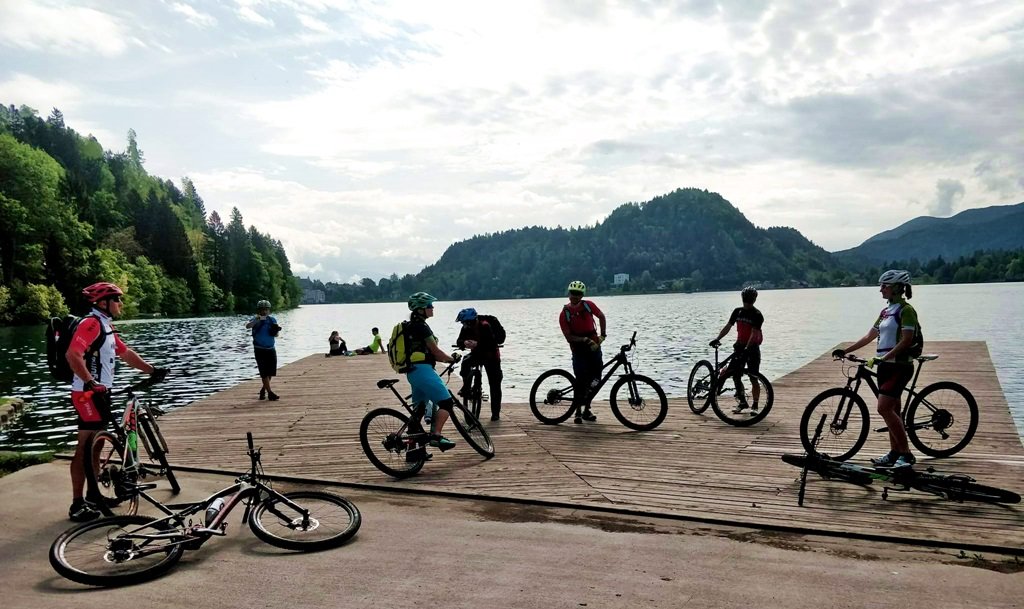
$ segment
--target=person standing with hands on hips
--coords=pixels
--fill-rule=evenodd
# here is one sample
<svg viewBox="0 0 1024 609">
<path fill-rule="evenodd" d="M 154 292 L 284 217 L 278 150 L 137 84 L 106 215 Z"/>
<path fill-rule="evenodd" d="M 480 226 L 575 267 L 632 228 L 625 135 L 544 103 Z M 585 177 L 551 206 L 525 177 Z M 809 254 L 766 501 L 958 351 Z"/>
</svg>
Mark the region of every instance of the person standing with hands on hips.
<svg viewBox="0 0 1024 609">
<path fill-rule="evenodd" d="M 276 319 L 270 315 L 270 302 L 266 300 L 260 300 L 257 304 L 257 315 L 251 318 L 245 327 L 251 329 L 256 362 L 263 385 L 259 393 L 259 400 L 268 399 L 274 402 L 280 398 L 271 388 L 271 380 L 276 374 L 277 360 L 275 338 L 281 329 Z"/>
<path fill-rule="evenodd" d="M 78 443 L 70 466 L 73 496 L 73 501 L 69 511 L 71 521 L 81 522 L 95 519 L 101 514 L 83 498 L 85 482 L 85 450 L 91 436 L 104 429 L 113 420 L 109 390 L 114 386 L 115 357 L 119 357 L 130 366 L 150 375 L 166 375 L 167 370 L 155 368 L 122 342 L 111 323 L 112 319 L 119 317 L 123 311 L 122 290 L 114 283 L 100 282 L 84 288 L 83 297 L 92 307 L 90 314 L 79 322 L 65 356 L 73 375 L 71 398 L 78 416 Z"/>
<path fill-rule="evenodd" d="M 559 320 L 561 330 L 571 349 L 573 372 L 576 379 L 576 386 L 574 391 L 575 413 L 574 423 L 581 424 L 584 420 L 593 421 L 597 418 L 591 411 L 590 402 L 587 398 L 590 391 L 591 383 L 599 378 L 604 363 L 600 346 L 606 337 L 606 317 L 593 301 L 583 299 L 586 292 L 586 285 L 580 281 L 573 281 L 567 287 L 569 303 L 564 305 Z M 599 335 L 595 323 L 595 317 L 600 321 L 600 331 Z"/>
</svg>

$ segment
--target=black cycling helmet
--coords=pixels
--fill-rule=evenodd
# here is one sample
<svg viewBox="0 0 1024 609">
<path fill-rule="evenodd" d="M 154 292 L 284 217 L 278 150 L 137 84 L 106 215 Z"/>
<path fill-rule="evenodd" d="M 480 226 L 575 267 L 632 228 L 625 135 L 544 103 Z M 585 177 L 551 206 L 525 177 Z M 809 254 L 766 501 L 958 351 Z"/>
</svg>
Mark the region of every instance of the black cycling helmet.
<svg viewBox="0 0 1024 609">
<path fill-rule="evenodd" d="M 753 302 L 757 299 L 758 293 L 756 289 L 752 286 L 746 286 L 741 292 L 741 297 L 744 302 Z"/>
</svg>

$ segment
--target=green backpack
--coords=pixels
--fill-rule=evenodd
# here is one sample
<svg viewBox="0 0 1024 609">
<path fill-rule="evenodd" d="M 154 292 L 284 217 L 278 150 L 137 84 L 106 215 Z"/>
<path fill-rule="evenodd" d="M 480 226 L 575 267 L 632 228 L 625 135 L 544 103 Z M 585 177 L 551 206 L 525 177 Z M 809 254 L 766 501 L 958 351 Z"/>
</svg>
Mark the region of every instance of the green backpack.
<svg viewBox="0 0 1024 609">
<path fill-rule="evenodd" d="M 390 365 L 396 373 L 404 373 L 409 372 L 410 366 L 408 349 L 408 336 L 406 330 L 409 321 L 403 321 L 394 326 L 389 340 L 387 344 L 387 353 Z"/>
</svg>

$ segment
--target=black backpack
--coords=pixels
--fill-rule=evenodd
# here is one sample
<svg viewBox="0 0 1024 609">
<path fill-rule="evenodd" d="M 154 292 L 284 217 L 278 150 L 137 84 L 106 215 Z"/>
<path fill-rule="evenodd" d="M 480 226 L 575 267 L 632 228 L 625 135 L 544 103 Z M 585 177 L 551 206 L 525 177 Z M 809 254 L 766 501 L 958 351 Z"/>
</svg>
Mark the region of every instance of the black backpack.
<svg viewBox="0 0 1024 609">
<path fill-rule="evenodd" d="M 74 334 L 78 326 L 85 317 L 77 317 L 70 314 L 63 317 L 54 317 L 49 320 L 46 329 L 46 351 L 48 368 L 51 374 L 56 380 L 66 383 L 73 381 L 74 374 L 67 361 L 66 355 Z M 103 326 L 101 321 L 101 333 L 90 346 L 89 353 L 97 352 L 101 348 L 109 333 L 102 330 Z"/>
<path fill-rule="evenodd" d="M 478 319 L 485 321 L 489 324 L 495 339 L 498 344 L 504 343 L 506 339 L 506 332 L 497 318 L 491 315 L 478 315 Z"/>
</svg>

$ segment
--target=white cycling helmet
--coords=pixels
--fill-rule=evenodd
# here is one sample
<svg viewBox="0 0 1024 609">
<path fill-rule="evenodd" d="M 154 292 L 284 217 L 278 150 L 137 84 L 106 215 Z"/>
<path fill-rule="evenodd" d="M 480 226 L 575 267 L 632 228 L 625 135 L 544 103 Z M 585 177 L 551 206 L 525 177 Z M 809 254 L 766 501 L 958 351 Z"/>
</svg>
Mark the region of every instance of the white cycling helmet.
<svg viewBox="0 0 1024 609">
<path fill-rule="evenodd" d="M 879 285 L 886 284 L 900 284 L 911 285 L 911 277 L 908 271 L 892 269 L 886 271 L 880 276 L 878 281 Z"/>
</svg>

